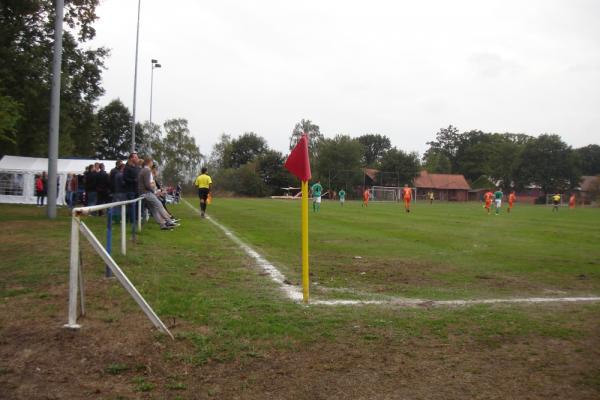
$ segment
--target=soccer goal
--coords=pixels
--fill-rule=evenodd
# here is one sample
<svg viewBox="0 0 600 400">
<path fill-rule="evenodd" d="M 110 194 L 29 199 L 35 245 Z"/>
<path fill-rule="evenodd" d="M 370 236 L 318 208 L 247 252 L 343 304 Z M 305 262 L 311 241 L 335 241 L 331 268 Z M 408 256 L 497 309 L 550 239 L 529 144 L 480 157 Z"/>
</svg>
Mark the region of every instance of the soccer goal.
<svg viewBox="0 0 600 400">
<path fill-rule="evenodd" d="M 133 228 L 137 224 L 137 230 L 141 231 L 141 205 L 142 197 L 137 199 L 94 206 L 74 208 L 72 211 L 71 228 L 70 258 L 69 289 L 68 322 L 64 327 L 77 330 L 80 326 L 77 321 L 79 315 L 85 315 L 84 288 L 83 271 L 81 267 L 80 240 L 80 232 L 88 241 L 92 247 L 105 263 L 107 267 L 136 302 L 151 321 L 159 330 L 173 338 L 172 334 L 141 295 L 112 257 L 110 253 L 111 248 L 112 208 L 120 208 L 121 214 L 121 254 L 126 255 L 126 221 L 127 205 L 132 204 L 136 205 L 137 213 L 137 218 L 135 218 L 136 211 L 132 211 L 131 217 Z M 84 222 L 82 218 L 94 212 L 108 209 L 107 240 L 107 248 L 103 247 L 99 240 Z M 80 301 L 80 314 L 77 313 L 78 303 L 78 296 Z"/>
<path fill-rule="evenodd" d="M 554 205 L 553 198 L 553 196 L 556 194 L 547 194 L 546 197 L 546 206 L 550 206 Z M 560 196 L 560 201 L 559 206 L 565 206 L 566 204 L 564 200 L 565 198 L 565 196 L 561 194 L 559 194 Z"/>
<path fill-rule="evenodd" d="M 395 202 L 399 201 L 399 194 L 401 188 L 397 187 L 383 186 L 373 186 L 370 190 L 370 201 L 382 201 Z"/>
</svg>

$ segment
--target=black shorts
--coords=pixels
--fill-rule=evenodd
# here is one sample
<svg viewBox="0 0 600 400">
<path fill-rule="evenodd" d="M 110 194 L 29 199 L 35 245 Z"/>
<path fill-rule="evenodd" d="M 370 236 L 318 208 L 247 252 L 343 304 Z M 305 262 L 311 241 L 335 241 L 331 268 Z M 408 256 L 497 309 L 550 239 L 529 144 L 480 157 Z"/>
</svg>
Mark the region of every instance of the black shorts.
<svg viewBox="0 0 600 400">
<path fill-rule="evenodd" d="M 558 200 L 553 200 L 553 204 L 555 205 L 559 205 L 560 203 L 560 201 Z"/>
<path fill-rule="evenodd" d="M 198 191 L 198 195 L 201 200 L 205 200 L 206 201 L 208 197 L 209 191 L 209 189 L 207 188 L 199 188 Z"/>
</svg>

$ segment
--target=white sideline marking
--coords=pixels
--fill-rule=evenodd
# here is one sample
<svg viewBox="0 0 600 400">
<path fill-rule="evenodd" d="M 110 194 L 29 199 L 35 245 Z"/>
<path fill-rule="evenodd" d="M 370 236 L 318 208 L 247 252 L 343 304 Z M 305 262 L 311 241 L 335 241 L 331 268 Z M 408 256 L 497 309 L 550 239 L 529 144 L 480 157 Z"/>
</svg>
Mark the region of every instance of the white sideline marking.
<svg viewBox="0 0 600 400">
<path fill-rule="evenodd" d="M 444 306 L 463 306 L 484 304 L 519 303 L 545 303 L 568 302 L 593 302 L 600 301 L 600 297 L 592 296 L 587 297 L 565 297 L 547 298 L 543 297 L 521 298 L 495 299 L 453 300 L 428 300 L 412 298 L 391 297 L 389 300 L 311 300 L 310 305 L 325 305 L 329 306 L 348 305 L 386 305 L 404 307 L 414 307 L 423 306 L 427 307 Z M 235 235 L 224 226 L 206 215 L 206 219 L 222 230 L 230 239 L 246 252 L 247 255 L 254 259 L 259 267 L 268 274 L 272 281 L 278 284 L 280 288 L 286 295 L 290 299 L 297 302 L 302 302 L 303 297 L 302 292 L 299 287 L 289 285 L 284 282 L 287 278 L 272 264 Z M 186 205 L 199 214 L 201 213 L 188 202 L 184 199 L 182 199 Z"/>
</svg>

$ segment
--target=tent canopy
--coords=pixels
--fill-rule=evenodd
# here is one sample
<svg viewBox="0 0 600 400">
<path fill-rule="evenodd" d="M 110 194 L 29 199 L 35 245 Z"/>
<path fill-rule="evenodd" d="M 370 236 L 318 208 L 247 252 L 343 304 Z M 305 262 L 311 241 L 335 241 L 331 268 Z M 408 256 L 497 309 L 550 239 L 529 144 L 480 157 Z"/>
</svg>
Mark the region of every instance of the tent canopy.
<svg viewBox="0 0 600 400">
<path fill-rule="evenodd" d="M 0 161 L 0 171 L 13 171 L 39 173 L 48 170 L 48 158 L 43 158 L 12 156 L 6 155 Z M 113 169 L 117 161 L 111 160 L 74 159 L 58 159 L 57 164 L 57 173 L 60 174 L 75 173 L 79 174 L 83 173 L 86 167 L 96 162 L 100 162 L 104 163 L 107 170 Z"/>
</svg>

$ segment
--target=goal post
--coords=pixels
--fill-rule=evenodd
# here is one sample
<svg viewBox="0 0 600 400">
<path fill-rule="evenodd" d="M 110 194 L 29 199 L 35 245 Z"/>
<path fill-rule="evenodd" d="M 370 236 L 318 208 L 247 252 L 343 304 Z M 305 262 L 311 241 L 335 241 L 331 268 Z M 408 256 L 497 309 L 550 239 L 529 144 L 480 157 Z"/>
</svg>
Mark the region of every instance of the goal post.
<svg viewBox="0 0 600 400">
<path fill-rule="evenodd" d="M 370 201 L 376 201 L 399 202 L 402 200 L 403 192 L 404 187 L 388 186 L 372 186 L 369 191 L 370 193 Z M 412 189 L 411 193 L 412 201 L 416 202 L 416 188 L 410 188 Z"/>
</svg>

